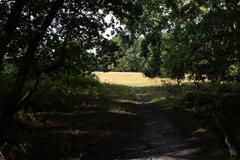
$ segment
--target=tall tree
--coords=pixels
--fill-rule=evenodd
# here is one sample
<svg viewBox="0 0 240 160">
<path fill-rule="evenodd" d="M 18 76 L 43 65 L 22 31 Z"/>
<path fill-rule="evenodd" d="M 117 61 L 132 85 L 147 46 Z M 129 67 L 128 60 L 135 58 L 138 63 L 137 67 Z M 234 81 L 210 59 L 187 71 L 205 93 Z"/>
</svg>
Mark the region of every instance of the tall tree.
<svg viewBox="0 0 240 160">
<path fill-rule="evenodd" d="M 15 31 L 19 23 L 23 9 L 26 4 L 25 0 L 16 0 L 13 6 L 12 7 L 6 23 L 2 30 L 0 30 L 0 68 L 2 65 L 2 61 L 4 56 L 6 52 L 7 46 L 9 43 L 14 34 Z"/>
<path fill-rule="evenodd" d="M 1 141 L 5 131 L 11 122 L 13 116 L 19 109 L 19 101 L 21 101 L 23 92 L 30 70 L 33 66 L 37 66 L 36 63 L 42 64 L 46 64 L 54 59 L 57 60 L 59 47 L 63 43 L 63 39 L 67 36 L 70 25 L 71 27 L 71 34 L 69 35 L 69 39 L 77 40 L 85 50 L 96 47 L 102 49 L 104 47 L 100 47 L 106 40 L 101 36 L 100 32 L 103 32 L 108 25 L 105 23 L 104 18 L 107 14 L 112 13 L 121 20 L 128 18 L 130 18 L 141 11 L 137 5 L 133 5 L 130 0 L 129 2 L 119 0 L 117 1 L 110 0 L 98 1 L 90 1 L 86 0 L 82 1 L 76 1 L 72 0 L 68 1 L 61 0 L 49 1 L 41 1 L 27 5 L 23 12 L 23 19 L 16 33 L 18 36 L 15 37 L 11 46 L 15 50 L 9 50 L 8 59 L 16 59 L 19 67 L 18 75 L 12 91 L 9 96 L 9 100 L 2 113 L 0 119 L 0 125 L 1 131 L 0 135 Z"/>
<path fill-rule="evenodd" d="M 53 5 L 51 9 L 48 14 L 43 21 L 40 28 L 37 32 L 35 32 L 27 50 L 25 55 L 24 55 L 22 64 L 19 70 L 19 71 L 14 88 L 11 94 L 10 99 L 7 106 L 4 109 L 1 116 L 0 123 L 0 127 L 2 131 L 0 135 L 0 137 L 3 137 L 7 128 L 11 122 L 12 118 L 14 114 L 17 110 L 17 105 L 22 93 L 28 74 L 30 66 L 34 58 L 34 55 L 40 42 L 45 34 L 45 33 L 52 22 L 57 13 L 62 6 L 64 2 L 64 0 L 57 0 Z"/>
</svg>

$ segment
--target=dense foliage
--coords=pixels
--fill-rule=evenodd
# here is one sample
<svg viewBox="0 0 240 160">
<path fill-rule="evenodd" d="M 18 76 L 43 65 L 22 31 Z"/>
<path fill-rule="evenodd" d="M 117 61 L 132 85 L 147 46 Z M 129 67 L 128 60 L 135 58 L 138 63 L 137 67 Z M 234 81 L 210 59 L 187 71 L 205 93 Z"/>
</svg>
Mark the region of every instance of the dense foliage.
<svg viewBox="0 0 240 160">
<path fill-rule="evenodd" d="M 83 1 L 65 0 L 43 1 L 19 0 L 12 1 L 2 0 L 0 4 L 0 53 L 1 81 L 3 81 L 1 91 L 1 103 L 0 126 L 1 129 L 0 138 L 2 144 L 4 140 L 2 138 L 5 132 L 12 120 L 13 115 L 20 109 L 22 104 L 37 90 L 38 86 L 41 82 L 41 78 L 46 78 L 46 75 L 50 76 L 52 80 L 63 78 L 63 83 L 66 79 L 69 83 L 79 84 L 72 82 L 77 79 L 83 82 L 82 79 L 87 79 L 88 75 L 95 69 L 98 63 L 105 63 L 104 58 L 112 57 L 110 53 L 109 57 L 106 52 L 111 53 L 110 48 L 116 50 L 114 43 L 103 37 L 106 28 L 111 26 L 115 23 L 106 23 L 105 19 L 106 15 L 112 14 L 121 22 L 127 21 L 135 18 L 142 13 L 140 4 L 134 4 L 130 1 L 115 0 L 91 1 L 85 0 Z M 91 52 L 92 48 L 98 51 L 95 53 Z"/>
<path fill-rule="evenodd" d="M 125 35 L 124 32 L 120 33 L 112 38 L 112 40 L 118 47 L 118 49 L 116 53 L 115 54 L 115 61 L 110 61 L 110 62 L 107 67 L 107 70 L 113 71 L 128 72 L 142 72 L 144 68 L 144 60 L 141 56 L 140 54 L 141 52 L 141 44 L 143 39 L 141 37 L 137 39 L 131 41 L 129 37 L 130 36 Z"/>
<path fill-rule="evenodd" d="M 149 70 L 147 75 L 151 72 L 157 76 L 160 74 L 166 74 L 172 78 L 181 79 L 188 75 L 193 79 L 198 80 L 206 80 L 206 79 L 215 81 L 224 80 L 230 80 L 228 81 L 238 80 L 239 70 L 238 71 L 239 57 L 239 46 L 238 42 L 239 34 L 239 2 L 226 0 L 212 1 L 175 1 L 171 3 L 167 3 L 165 1 L 157 0 L 145 4 L 145 9 L 142 18 L 143 22 L 139 24 L 139 34 L 142 34 L 146 37 L 143 46 L 144 55 L 151 54 L 146 57 L 149 59 L 153 59 L 151 65 L 155 64 L 161 68 L 149 67 L 146 69 Z M 154 43 L 155 40 L 159 43 Z M 156 62 L 153 61 L 157 58 Z"/>
</svg>

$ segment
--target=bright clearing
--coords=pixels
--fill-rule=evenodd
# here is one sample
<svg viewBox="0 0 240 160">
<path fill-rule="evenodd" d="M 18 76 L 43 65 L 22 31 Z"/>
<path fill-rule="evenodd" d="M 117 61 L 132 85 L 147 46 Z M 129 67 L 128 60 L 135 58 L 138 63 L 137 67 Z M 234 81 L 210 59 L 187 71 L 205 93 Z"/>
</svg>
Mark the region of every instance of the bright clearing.
<svg viewBox="0 0 240 160">
<path fill-rule="evenodd" d="M 99 79 L 101 83 L 105 83 L 118 85 L 135 86 L 159 86 L 163 85 L 167 83 L 174 83 L 176 82 L 168 78 L 151 78 L 145 77 L 142 73 L 138 72 L 94 72 Z"/>
</svg>

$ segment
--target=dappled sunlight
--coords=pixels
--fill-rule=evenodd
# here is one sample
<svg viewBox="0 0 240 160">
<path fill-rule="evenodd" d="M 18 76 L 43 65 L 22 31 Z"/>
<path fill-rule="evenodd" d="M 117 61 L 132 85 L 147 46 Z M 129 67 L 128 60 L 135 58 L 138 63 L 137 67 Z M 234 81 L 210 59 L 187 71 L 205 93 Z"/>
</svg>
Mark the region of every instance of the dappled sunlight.
<svg viewBox="0 0 240 160">
<path fill-rule="evenodd" d="M 127 103 L 138 104 L 138 102 L 136 101 L 123 99 L 113 99 L 113 102 L 122 103 L 122 104 Z"/>
<path fill-rule="evenodd" d="M 214 140 L 214 135 L 208 127 L 208 119 L 204 118 L 200 120 L 194 113 L 185 110 L 177 102 L 180 87 L 173 83 L 163 83 L 160 85 L 152 85 L 155 84 L 140 77 L 141 85 L 136 86 L 119 80 L 118 84 L 103 84 L 94 89 L 93 93 L 90 88 L 85 92 L 66 93 L 62 91 L 47 94 L 52 95 L 51 97 L 47 96 L 49 102 L 55 100 L 47 105 L 43 111 L 36 108 L 29 113 L 20 113 L 20 121 L 21 125 L 17 128 L 13 128 L 11 135 L 19 138 L 13 140 L 18 143 L 23 140 L 31 147 L 28 151 L 31 155 L 26 155 L 30 159 L 34 156 L 39 154 L 50 155 L 54 157 L 63 157 L 69 159 L 77 157 L 80 153 L 84 159 L 145 159 L 175 160 L 178 159 L 192 159 L 196 157 L 207 157 L 212 155 L 207 155 L 218 149 L 218 136 Z M 44 146 L 51 146 L 51 150 L 44 149 L 39 153 L 32 152 L 33 148 L 41 148 Z M 23 130 L 25 127 L 25 134 L 20 136 L 16 130 Z M 61 103 L 60 107 L 56 104 L 59 98 Z M 223 155 L 221 149 L 216 155 Z M 126 73 L 131 77 L 135 74 Z M 38 140 L 33 142 L 37 136 Z"/>
<path fill-rule="evenodd" d="M 157 155 L 157 151 L 155 154 L 151 155 L 145 155 L 144 157 L 144 155 L 140 157 L 140 155 L 137 159 L 136 157 L 136 160 L 144 159 L 148 160 L 152 159 L 155 160 L 153 159 L 160 160 L 189 160 L 194 158 L 191 156 L 201 153 L 201 149 L 199 148 L 187 148 L 181 149 L 181 147 L 178 149 L 176 146 L 176 151 L 174 152 L 169 152 L 158 154 Z M 135 159 L 130 159 L 133 160 Z M 164 143 L 163 145 L 165 145 Z"/>
<path fill-rule="evenodd" d="M 138 102 L 134 100 L 124 99 L 120 97 L 121 98 L 114 98 L 113 97 L 112 102 L 114 102 L 122 104 L 127 103 L 125 104 L 129 103 L 134 104 L 138 104 Z"/>
<path fill-rule="evenodd" d="M 125 103 L 123 108 L 120 108 L 120 103 L 109 101 L 104 97 L 100 98 L 96 98 L 94 103 L 97 106 L 93 107 L 87 103 L 83 106 L 79 106 L 65 111 L 36 112 L 32 114 L 39 123 L 34 126 L 29 126 L 27 121 L 21 121 L 22 125 L 12 128 L 9 135 L 14 135 L 13 138 L 16 143 L 20 142 L 24 140 L 31 147 L 26 151 L 32 154 L 23 156 L 29 157 L 26 159 L 33 159 L 37 156 L 41 157 L 41 154 L 46 155 L 42 157 L 64 158 L 64 159 L 75 158 L 77 153 L 82 153 L 86 159 L 113 159 L 126 154 L 125 148 L 127 148 L 129 142 L 132 137 L 136 138 L 142 135 L 142 130 L 139 118 L 136 114 L 127 109 L 129 103 Z M 47 148 L 35 153 L 33 149 L 39 149 L 43 147 Z M 25 134 L 22 134 L 16 131 L 25 129 Z M 107 150 L 107 154 L 101 154 Z M 35 141 L 32 140 L 37 137 Z"/>
<path fill-rule="evenodd" d="M 206 128 L 200 128 L 196 129 L 193 133 L 193 135 L 199 135 L 204 134 L 208 131 L 207 130 Z"/>
<path fill-rule="evenodd" d="M 163 97 L 156 98 L 152 99 L 150 103 L 161 103 L 163 101 L 167 100 L 167 98 L 163 96 Z"/>
<path fill-rule="evenodd" d="M 132 115 L 136 115 L 136 114 L 129 112 L 119 109 L 115 108 L 116 109 L 109 109 L 108 112 L 113 113 L 121 114 Z"/>
</svg>

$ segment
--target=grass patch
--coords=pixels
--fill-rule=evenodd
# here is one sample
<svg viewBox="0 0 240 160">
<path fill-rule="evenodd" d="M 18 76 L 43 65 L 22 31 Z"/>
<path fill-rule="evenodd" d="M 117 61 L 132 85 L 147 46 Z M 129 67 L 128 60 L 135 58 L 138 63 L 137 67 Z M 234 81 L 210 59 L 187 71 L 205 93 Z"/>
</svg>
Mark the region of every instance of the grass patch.
<svg viewBox="0 0 240 160">
<path fill-rule="evenodd" d="M 127 100 L 132 101 L 136 100 L 134 88 L 130 86 L 118 85 L 106 84 L 106 83 L 104 84 L 99 88 L 98 89 L 100 95 L 106 95 L 106 96 L 115 98 L 119 100 Z"/>
<path fill-rule="evenodd" d="M 145 77 L 142 73 L 138 72 L 94 72 L 94 73 L 99 79 L 101 83 L 104 83 L 116 85 L 122 85 L 134 87 L 154 86 L 164 85 L 170 83 L 176 83 L 175 81 L 168 78 L 151 78 Z"/>
</svg>

